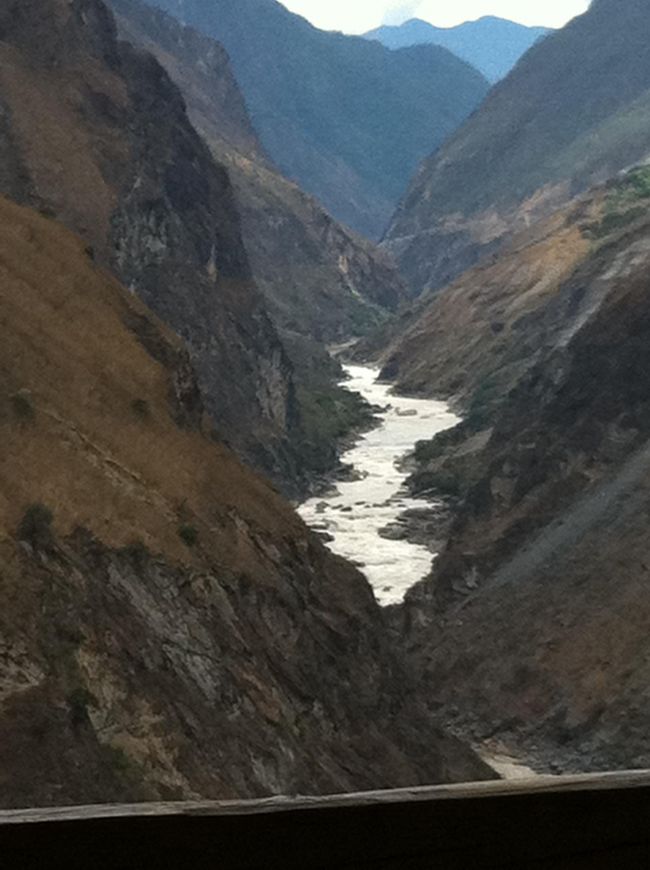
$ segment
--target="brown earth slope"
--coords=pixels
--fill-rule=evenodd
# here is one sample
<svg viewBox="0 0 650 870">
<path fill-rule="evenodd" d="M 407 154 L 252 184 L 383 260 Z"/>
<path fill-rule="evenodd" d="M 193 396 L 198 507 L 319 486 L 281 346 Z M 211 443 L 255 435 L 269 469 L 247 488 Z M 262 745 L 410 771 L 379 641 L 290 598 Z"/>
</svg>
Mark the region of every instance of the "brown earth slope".
<svg viewBox="0 0 650 870">
<path fill-rule="evenodd" d="M 648 517 L 650 493 L 648 374 L 650 230 L 648 172 L 645 168 L 593 194 L 579 234 L 567 234 L 566 213 L 558 217 L 559 239 L 574 238 L 569 250 L 581 252 L 573 273 L 552 286 L 547 283 L 527 315 L 533 364 L 527 366 L 506 319 L 503 341 L 507 352 L 497 353 L 488 327 L 482 330 L 487 359 L 504 391 L 478 401 L 466 423 L 445 438 L 419 448 L 420 467 L 413 485 L 447 491 L 456 498 L 449 540 L 429 579 L 411 592 L 402 616 L 409 647 L 422 672 L 423 688 L 460 732 L 477 740 L 496 737 L 541 766 L 568 769 L 647 767 L 650 761 L 647 725 L 650 715 L 648 691 Z M 505 280 L 503 295 L 493 302 L 526 303 Z M 518 376 L 509 382 L 508 352 L 517 363 Z M 465 391 L 476 399 L 476 383 L 470 372 Z M 509 276 L 509 254 L 505 254 L 502 275 Z M 539 266 L 544 274 L 544 244 Z M 484 299 L 485 313 L 495 312 Z"/>
<path fill-rule="evenodd" d="M 351 566 L 329 554 L 281 498 L 212 436 L 210 420 L 203 414 L 189 358 L 177 338 L 92 261 L 83 242 L 55 222 L 0 199 L 0 581 L 0 804 L 7 806 L 163 798 L 241 797 L 282 792 L 324 792 L 482 776 L 486 770 L 464 746 L 441 735 L 410 694 L 408 677 L 389 650 L 381 614 L 365 581 Z"/>
<path fill-rule="evenodd" d="M 187 341 L 201 380 L 206 402 L 219 430 L 248 460 L 282 482 L 298 478 L 293 444 L 300 436 L 289 362 L 254 283 L 242 240 L 234 196 L 225 170 L 217 165 L 187 118 L 181 95 L 155 60 L 118 41 L 112 17 L 100 0 L 7 0 L 0 9 L 0 97 L 2 102 L 0 190 L 53 214 L 82 235 L 97 256 Z"/>
<path fill-rule="evenodd" d="M 615 279 L 627 265 L 626 260 L 644 256 L 645 244 L 642 233 L 629 249 L 619 250 L 620 236 L 637 223 L 643 224 L 650 199 L 650 171 L 641 165 L 596 188 L 514 236 L 504 248 L 441 291 L 425 293 L 410 311 L 404 311 L 381 355 L 385 375 L 396 381 L 400 390 L 448 397 L 466 411 L 485 410 L 497 405 L 532 366 L 548 357 L 556 347 L 564 345 L 599 305 Z"/>
</svg>

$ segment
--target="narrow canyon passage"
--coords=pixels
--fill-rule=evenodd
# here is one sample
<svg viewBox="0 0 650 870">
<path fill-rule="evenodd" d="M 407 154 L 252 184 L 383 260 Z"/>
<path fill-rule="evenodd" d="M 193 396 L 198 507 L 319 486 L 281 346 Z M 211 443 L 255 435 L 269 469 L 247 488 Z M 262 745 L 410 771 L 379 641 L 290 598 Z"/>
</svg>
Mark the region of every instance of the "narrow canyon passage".
<svg viewBox="0 0 650 870">
<path fill-rule="evenodd" d="M 426 516 L 436 510 L 435 500 L 411 498 L 405 486 L 408 471 L 400 461 L 411 451 L 419 440 L 431 439 L 435 434 L 455 425 L 459 421 L 445 402 L 411 398 L 392 394 L 390 384 L 376 382 L 380 369 L 348 365 L 344 369 L 348 378 L 343 384 L 347 389 L 362 394 L 368 402 L 380 409 L 376 414 L 382 423 L 360 438 L 354 446 L 341 457 L 352 468 L 351 481 L 336 481 L 328 495 L 311 498 L 300 507 L 300 513 L 308 524 L 325 536 L 331 550 L 355 562 L 366 576 L 379 603 L 384 606 L 401 603 L 408 590 L 429 573 L 435 553 L 431 547 L 408 540 L 409 513 Z M 496 740 L 474 745 L 475 750 L 504 779 L 526 779 L 536 775 L 536 771 Z"/>
<path fill-rule="evenodd" d="M 380 425 L 362 437 L 341 459 L 354 470 L 354 480 L 337 482 L 335 488 L 325 496 L 312 498 L 301 506 L 300 513 L 309 525 L 330 537 L 329 546 L 335 552 L 357 563 L 368 579 L 379 602 L 384 606 L 401 602 L 407 590 L 430 571 L 433 555 L 429 547 L 406 540 L 408 519 L 403 516 L 406 511 L 431 510 L 430 502 L 410 497 L 404 486 L 408 472 L 399 468 L 399 462 L 419 441 L 432 438 L 435 434 L 455 425 L 459 421 L 444 402 L 392 395 L 390 385 L 376 382 L 379 369 L 349 365 L 344 368 L 349 378 L 343 386 L 362 395 L 369 403 L 379 407 Z"/>
</svg>

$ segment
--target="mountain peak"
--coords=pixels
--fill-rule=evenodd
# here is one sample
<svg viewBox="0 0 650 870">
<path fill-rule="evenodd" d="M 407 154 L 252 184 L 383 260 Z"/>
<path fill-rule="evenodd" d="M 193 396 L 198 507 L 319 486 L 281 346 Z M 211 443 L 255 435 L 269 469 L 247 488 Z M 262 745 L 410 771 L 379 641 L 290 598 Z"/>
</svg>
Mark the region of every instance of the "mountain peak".
<svg viewBox="0 0 650 870">
<path fill-rule="evenodd" d="M 383 26 L 365 34 L 366 38 L 378 41 L 393 50 L 421 43 L 437 45 L 446 48 L 482 72 L 488 80 L 494 82 L 504 77 L 530 47 L 540 38 L 549 32 L 548 28 L 527 26 L 501 17 L 488 15 L 450 27 L 438 27 L 420 18 L 412 18 L 397 26 Z"/>
</svg>

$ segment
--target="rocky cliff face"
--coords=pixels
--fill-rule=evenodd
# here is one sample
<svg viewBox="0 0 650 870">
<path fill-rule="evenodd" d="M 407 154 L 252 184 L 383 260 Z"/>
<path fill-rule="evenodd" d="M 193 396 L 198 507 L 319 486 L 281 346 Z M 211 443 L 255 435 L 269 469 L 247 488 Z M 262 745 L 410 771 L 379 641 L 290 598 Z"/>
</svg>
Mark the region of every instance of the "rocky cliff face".
<svg viewBox="0 0 650 870">
<path fill-rule="evenodd" d="M 337 466 L 339 442 L 367 420 L 369 410 L 336 386 L 343 373 L 328 357 L 322 344 L 341 343 L 368 332 L 387 319 L 408 294 L 393 262 L 375 247 L 335 221 L 319 203 L 281 175 L 266 156 L 252 128 L 245 104 L 231 71 L 229 59 L 222 46 L 158 10 L 134 0 L 112 0 L 122 37 L 154 54 L 182 91 L 191 121 L 231 177 L 244 240 L 256 284 L 262 292 L 294 368 L 297 402 L 302 424 L 298 459 L 312 481 Z"/>
<path fill-rule="evenodd" d="M 226 166 L 234 187 L 235 196 L 242 223 L 242 233 L 256 283 L 264 293 L 272 315 L 281 330 L 325 342 L 343 341 L 363 333 L 383 320 L 407 295 L 402 280 L 388 257 L 331 218 L 318 203 L 281 175 L 265 154 L 252 127 L 244 101 L 231 70 L 227 54 L 220 44 L 181 24 L 172 17 L 137 0 L 112 0 L 122 37 L 154 54 L 181 90 L 187 105 L 189 117 L 220 163 Z"/>
<path fill-rule="evenodd" d="M 0 699 L 0 803 L 4 806 L 204 797 L 223 798 L 294 792 L 324 792 L 485 776 L 488 771 L 463 745 L 443 734 L 412 694 L 407 673 L 389 649 L 383 618 L 365 581 L 350 565 L 330 555 L 279 496 L 217 440 L 203 409 L 189 357 L 177 337 L 94 263 L 87 245 L 54 221 L 0 199 L 1 327 L 0 356 L 0 599 Z"/>
<path fill-rule="evenodd" d="M 0 23 L 0 90 L 3 99 L 2 148 L 6 158 L 1 179 L 5 192 L 57 216 L 81 234 L 99 261 L 107 265 L 187 342 L 198 371 L 207 406 L 221 436 L 231 442 L 244 457 L 279 481 L 295 481 L 298 473 L 291 443 L 299 431 L 290 365 L 253 280 L 242 240 L 235 201 L 229 180 L 188 121 L 180 93 L 155 59 L 119 42 L 111 15 L 98 0 L 34 2 L 4 3 Z"/>
<path fill-rule="evenodd" d="M 536 217 L 547 215 L 585 189 L 648 155 L 648 106 L 650 99 L 650 52 L 643 35 L 650 24 L 649 6 L 641 0 L 602 0 L 568 25 L 534 46 L 505 80 L 496 86 L 473 117 L 421 166 L 386 235 L 385 247 L 396 255 L 408 280 L 419 288 L 440 289 L 501 245 L 512 233 L 529 225 Z"/>
<path fill-rule="evenodd" d="M 459 430 L 436 443 L 420 446 L 416 486 L 446 491 L 455 498 L 450 536 L 430 578 L 412 592 L 401 617 L 408 642 L 430 688 L 459 732 L 477 739 L 498 737 L 547 769 L 599 769 L 647 766 L 650 756 L 645 727 L 650 713 L 647 691 L 647 515 L 649 492 L 647 369 L 647 276 L 650 248 L 648 169 L 640 169 L 583 199 L 571 212 L 558 215 L 553 248 L 562 252 L 554 281 L 546 272 L 542 237 L 503 256 L 501 295 L 485 279 L 498 263 L 460 281 L 455 291 L 461 299 L 464 286 L 476 314 L 484 312 L 469 356 L 486 347 L 484 375 L 493 379 L 495 394 L 484 397 Z M 503 303 L 499 331 L 489 327 Z M 470 373 L 468 395 L 481 390 Z M 466 378 L 457 360 L 457 389 Z M 524 269 L 532 251 L 539 264 Z M 542 270 L 531 284 L 525 282 L 540 265 Z"/>
</svg>

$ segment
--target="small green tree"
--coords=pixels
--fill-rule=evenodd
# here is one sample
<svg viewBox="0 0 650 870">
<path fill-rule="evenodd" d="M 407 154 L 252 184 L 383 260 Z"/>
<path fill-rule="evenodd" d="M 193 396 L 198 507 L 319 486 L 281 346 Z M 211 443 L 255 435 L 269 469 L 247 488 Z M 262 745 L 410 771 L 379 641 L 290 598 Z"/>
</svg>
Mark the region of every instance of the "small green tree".
<svg viewBox="0 0 650 870">
<path fill-rule="evenodd" d="M 151 415 L 149 403 L 145 399 L 139 398 L 132 401 L 131 407 L 135 416 L 142 420 L 148 419 Z"/>
<path fill-rule="evenodd" d="M 11 405 L 15 416 L 22 422 L 31 422 L 35 416 L 35 412 L 30 392 L 26 390 L 21 390 L 10 397 Z"/>
<path fill-rule="evenodd" d="M 188 524 L 183 524 L 178 531 L 179 536 L 184 543 L 190 548 L 196 545 L 199 535 L 198 531 L 195 526 Z"/>
<path fill-rule="evenodd" d="M 46 549 L 52 546 L 54 539 L 52 529 L 53 513 L 48 507 L 40 503 L 34 503 L 27 508 L 18 527 L 18 539 L 30 544 L 36 549 Z"/>
<path fill-rule="evenodd" d="M 78 726 L 84 724 L 88 719 L 88 707 L 97 707 L 97 698 L 86 688 L 82 686 L 76 688 L 68 695 L 67 700 L 69 710 L 73 725 Z"/>
</svg>

